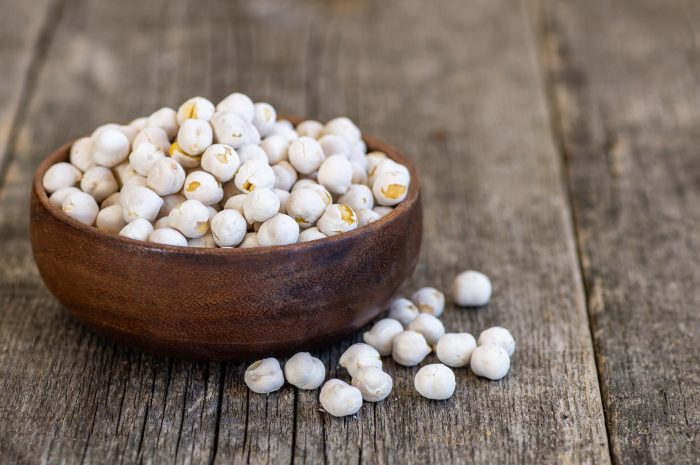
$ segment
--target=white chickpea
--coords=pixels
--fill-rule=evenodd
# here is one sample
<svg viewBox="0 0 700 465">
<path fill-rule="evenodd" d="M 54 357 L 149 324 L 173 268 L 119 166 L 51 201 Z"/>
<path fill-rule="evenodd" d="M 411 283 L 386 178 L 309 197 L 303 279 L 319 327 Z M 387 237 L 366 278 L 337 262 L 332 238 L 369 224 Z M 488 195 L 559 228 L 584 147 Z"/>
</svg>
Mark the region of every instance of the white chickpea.
<svg viewBox="0 0 700 465">
<path fill-rule="evenodd" d="M 328 207 L 319 219 L 317 223 L 319 230 L 328 236 L 332 236 L 353 230 L 357 228 L 358 222 L 355 212 L 349 206 L 338 204 L 333 204 Z"/>
<path fill-rule="evenodd" d="M 122 190 L 121 194 L 121 205 L 125 221 L 130 222 L 138 218 L 144 218 L 150 222 L 154 222 L 163 204 L 163 199 L 158 196 L 154 191 L 146 187 L 136 186 L 130 186 Z"/>
<path fill-rule="evenodd" d="M 341 417 L 356 414 L 362 406 L 363 398 L 360 390 L 338 379 L 331 379 L 322 386 L 319 397 L 320 402 L 324 410 L 328 413 L 336 417 Z"/>
<path fill-rule="evenodd" d="M 209 218 L 209 220 L 211 220 L 215 214 L 222 210 L 221 209 L 219 206 L 219 204 L 215 204 L 213 205 L 208 205 L 207 207 Z"/>
<path fill-rule="evenodd" d="M 293 186 L 291 190 L 292 191 L 294 191 L 300 189 L 308 188 L 320 185 L 315 181 L 311 179 L 305 178 L 300 178 Z"/>
<path fill-rule="evenodd" d="M 365 158 L 366 159 L 368 175 L 370 176 L 374 176 L 377 166 L 382 162 L 388 159 L 388 156 L 383 152 L 378 151 L 374 151 L 367 154 Z"/>
<path fill-rule="evenodd" d="M 162 128 L 166 133 L 169 139 L 174 138 L 177 134 L 179 128 L 179 124 L 177 116 L 177 112 L 173 109 L 168 107 L 163 107 L 151 114 L 146 120 L 146 126 L 153 126 Z"/>
<path fill-rule="evenodd" d="M 188 247 L 207 248 L 216 248 L 217 246 L 213 237 L 212 233 L 208 233 L 203 236 L 196 238 L 188 239 Z"/>
<path fill-rule="evenodd" d="M 210 120 L 215 112 L 215 107 L 208 99 L 201 97 L 194 97 L 184 102 L 177 110 L 177 122 L 181 125 L 188 119 L 192 119 L 201 120 L 207 122 Z"/>
<path fill-rule="evenodd" d="M 158 219 L 153 223 L 154 230 L 155 229 L 167 228 L 171 227 L 171 225 L 169 217 L 162 217 Z"/>
<path fill-rule="evenodd" d="M 99 132 L 95 139 L 93 154 L 93 160 L 99 165 L 111 168 L 126 160 L 129 154 L 129 149 L 130 145 L 129 140 L 125 134 L 119 129 L 108 128 Z"/>
<path fill-rule="evenodd" d="M 275 174 L 271 167 L 266 163 L 256 160 L 251 160 L 244 163 L 240 168 L 234 178 L 234 183 L 238 189 L 245 193 L 249 193 L 258 188 L 273 188 L 275 183 Z"/>
<path fill-rule="evenodd" d="M 188 174 L 185 180 L 184 185 L 183 192 L 186 198 L 199 201 L 206 205 L 212 205 L 220 202 L 223 198 L 223 189 L 220 182 L 212 175 L 204 171 L 193 171 Z"/>
<path fill-rule="evenodd" d="M 355 377 L 356 372 L 363 368 L 370 367 L 382 368 L 382 363 L 380 353 L 374 348 L 368 344 L 362 343 L 355 343 L 348 348 L 341 356 L 339 360 L 339 365 L 346 368 L 351 377 Z"/>
<path fill-rule="evenodd" d="M 81 171 L 69 163 L 65 162 L 59 162 L 49 167 L 45 173 L 42 180 L 42 184 L 47 193 L 52 194 L 62 188 L 75 186 L 80 181 L 82 177 Z"/>
<path fill-rule="evenodd" d="M 160 150 L 164 152 L 168 151 L 170 145 L 170 141 L 166 132 L 163 128 L 155 126 L 148 126 L 138 132 L 135 137 L 132 146 L 132 150 L 136 150 L 140 144 L 147 142 L 153 144 Z"/>
<path fill-rule="evenodd" d="M 388 317 L 399 321 L 402 325 L 406 326 L 418 316 L 420 312 L 416 306 L 410 300 L 403 297 L 398 297 L 391 302 Z"/>
<path fill-rule="evenodd" d="M 352 386 L 356 387 L 361 393 L 364 400 L 370 402 L 378 402 L 384 400 L 391 392 L 393 385 L 393 381 L 390 375 L 378 368 L 374 367 L 368 367 L 358 370 L 352 380 Z"/>
<path fill-rule="evenodd" d="M 165 228 L 155 229 L 148 239 L 149 242 L 158 244 L 183 247 L 188 247 L 187 238 L 178 231 L 172 228 L 166 227 Z"/>
<path fill-rule="evenodd" d="M 392 350 L 394 337 L 403 332 L 403 325 L 398 321 L 390 318 L 386 318 L 378 321 L 373 325 L 371 329 L 363 334 L 363 341 L 368 344 L 378 351 L 380 355 L 385 356 L 390 355 Z"/>
<path fill-rule="evenodd" d="M 287 205 L 287 214 L 295 219 L 301 228 L 308 228 L 314 225 L 325 211 L 327 206 L 323 198 L 315 191 L 311 189 L 299 189 L 291 192 Z"/>
<path fill-rule="evenodd" d="M 130 223 L 128 223 L 119 231 L 119 235 L 122 236 L 141 241 L 145 241 L 149 239 L 154 230 L 153 225 L 148 221 L 142 218 L 138 218 Z"/>
<path fill-rule="evenodd" d="M 201 154 L 212 144 L 213 138 L 213 134 L 211 126 L 206 121 L 195 119 L 186 119 L 181 125 L 177 135 L 177 142 L 180 148 L 188 155 L 196 156 Z"/>
<path fill-rule="evenodd" d="M 235 149 L 248 144 L 257 144 L 255 133 L 259 139 L 259 134 L 254 126 L 245 121 L 239 114 L 229 111 L 217 112 L 212 119 L 211 122 L 217 142 L 231 146 Z M 255 134 L 252 134 L 254 130 Z"/>
<path fill-rule="evenodd" d="M 493 380 L 498 380 L 504 377 L 508 373 L 510 366 L 510 359 L 506 350 L 499 345 L 491 344 L 479 345 L 471 354 L 470 366 L 475 375 Z"/>
<path fill-rule="evenodd" d="M 430 347 L 422 334 L 415 331 L 407 330 L 395 336 L 393 342 L 392 353 L 392 357 L 396 363 L 408 367 L 417 365 L 422 362 L 431 351 Z"/>
<path fill-rule="evenodd" d="M 511 357 L 515 350 L 515 341 L 512 335 L 506 328 L 495 326 L 482 331 L 478 339 L 478 345 L 494 344 L 499 346 L 506 350 L 509 357 Z"/>
<path fill-rule="evenodd" d="M 130 178 L 137 176 L 140 176 L 134 169 L 128 161 L 127 161 L 120 164 L 113 168 L 113 171 L 118 182 L 122 187 L 128 183 Z"/>
<path fill-rule="evenodd" d="M 373 208 L 372 211 L 379 215 L 379 216 L 383 218 L 390 213 L 394 211 L 394 207 L 385 207 L 379 206 Z"/>
<path fill-rule="evenodd" d="M 102 201 L 101 205 L 100 203 L 100 208 L 104 209 L 105 208 L 112 205 L 120 205 L 121 193 L 119 192 L 115 192 Z"/>
<path fill-rule="evenodd" d="M 165 157 L 165 154 L 154 145 L 149 142 L 144 142 L 131 152 L 128 158 L 131 165 L 137 173 L 143 176 L 147 176 L 149 170 L 155 162 Z"/>
<path fill-rule="evenodd" d="M 242 215 L 244 215 L 244 203 L 246 198 L 248 194 L 239 194 L 233 196 L 228 199 L 224 205 L 224 209 L 232 209 L 238 211 Z"/>
<path fill-rule="evenodd" d="M 121 125 L 120 127 L 119 125 L 119 130 L 126 136 L 129 142 L 129 146 L 131 147 L 135 138 L 139 131 L 138 129 L 128 125 Z"/>
<path fill-rule="evenodd" d="M 432 287 L 424 287 L 413 293 L 411 299 L 421 312 L 430 314 L 438 318 L 444 311 L 445 297 L 443 293 Z"/>
<path fill-rule="evenodd" d="M 338 203 L 346 205 L 352 208 L 356 211 L 363 209 L 371 210 L 374 206 L 374 200 L 372 192 L 366 185 L 358 184 L 351 184 L 345 194 L 344 194 L 338 199 Z"/>
<path fill-rule="evenodd" d="M 394 172 L 386 172 L 376 177 L 372 186 L 372 191 L 378 204 L 385 206 L 393 206 L 403 201 L 408 193 L 409 181 L 404 175 Z"/>
<path fill-rule="evenodd" d="M 363 139 L 359 139 L 351 146 L 351 150 L 350 157 L 351 160 L 360 158 L 361 159 L 365 159 L 367 154 L 367 146 Z"/>
<path fill-rule="evenodd" d="M 255 114 L 252 122 L 262 136 L 266 136 L 272 132 L 276 118 L 276 111 L 272 105 L 264 102 L 259 102 L 254 104 Z"/>
<path fill-rule="evenodd" d="M 328 191 L 334 194 L 345 194 L 348 190 L 352 181 L 352 167 L 346 157 L 340 154 L 336 154 L 330 156 L 325 159 L 319 168 L 317 177 L 319 184 L 323 185 Z"/>
<path fill-rule="evenodd" d="M 277 120 L 273 126 L 272 132 L 271 134 L 279 135 L 285 138 L 290 142 L 299 138 L 299 136 L 293 126 L 289 121 L 285 120 Z"/>
<path fill-rule="evenodd" d="M 365 209 L 361 209 L 356 212 L 358 220 L 358 227 L 364 226 L 371 223 L 381 219 L 380 215 L 372 210 Z"/>
<path fill-rule="evenodd" d="M 240 93 L 232 93 L 217 104 L 216 109 L 217 112 L 229 111 L 239 115 L 246 122 L 251 123 L 254 121 L 256 113 L 255 106 L 252 100 L 247 95 Z"/>
<path fill-rule="evenodd" d="M 185 196 L 179 193 L 166 195 L 162 197 L 164 202 L 159 212 L 158 217 L 165 217 L 169 215 L 172 210 L 187 200 Z"/>
<path fill-rule="evenodd" d="M 94 139 L 103 131 L 107 129 L 111 129 L 118 130 L 120 129 L 120 125 L 115 123 L 107 123 L 99 126 L 94 130 L 90 136 L 90 137 Z"/>
<path fill-rule="evenodd" d="M 442 364 L 431 364 L 423 367 L 417 372 L 414 381 L 414 385 L 417 391 L 424 397 L 434 400 L 445 400 L 450 398 L 453 394 L 456 386 L 456 382 L 454 372 L 449 368 Z"/>
<path fill-rule="evenodd" d="M 269 164 L 273 165 L 288 159 L 289 142 L 281 136 L 277 135 L 270 135 L 261 141 L 260 147 L 266 154 Z"/>
<path fill-rule="evenodd" d="M 298 176 L 296 171 L 290 163 L 286 161 L 282 161 L 272 166 L 272 168 L 275 174 L 275 183 L 274 187 L 286 191 L 290 191 L 293 185 L 296 183 Z"/>
<path fill-rule="evenodd" d="M 445 333 L 445 329 L 443 324 L 439 319 L 432 315 L 427 313 L 420 313 L 415 319 L 408 324 L 407 329 L 421 333 L 425 338 L 427 343 L 431 346 L 435 346 L 440 339 Z"/>
<path fill-rule="evenodd" d="M 279 213 L 280 202 L 276 194 L 270 188 L 258 188 L 247 195 L 243 203 L 243 207 L 244 215 L 248 223 L 261 222 L 266 221 Z"/>
<path fill-rule="evenodd" d="M 202 169 L 213 175 L 221 182 L 226 182 L 232 179 L 241 165 L 238 155 L 232 147 L 224 144 L 213 144 L 205 150 L 201 158 L 201 165 Z"/>
<path fill-rule="evenodd" d="M 436 348 L 436 354 L 439 360 L 446 365 L 452 367 L 462 367 L 468 365 L 470 361 L 472 353 L 477 346 L 475 338 L 470 333 L 447 333 L 438 342 Z"/>
<path fill-rule="evenodd" d="M 80 185 L 81 190 L 93 196 L 97 202 L 101 202 L 110 195 L 118 191 L 119 190 L 119 186 L 113 174 L 111 169 L 101 166 L 95 166 L 88 169 L 83 175 Z"/>
<path fill-rule="evenodd" d="M 316 140 L 309 137 L 300 137 L 290 143 L 288 150 L 288 156 L 290 162 L 297 172 L 305 174 L 309 174 L 318 170 L 325 158 L 324 152 L 320 145 Z"/>
<path fill-rule="evenodd" d="M 300 352 L 291 357 L 285 364 L 284 369 L 285 378 L 291 384 L 300 389 L 309 390 L 317 389 L 323 382 L 325 378 L 325 367 L 322 361 L 307 352 Z"/>
<path fill-rule="evenodd" d="M 356 145 L 351 151 L 349 158 L 348 158 L 350 162 L 358 165 L 365 171 L 365 175 L 367 175 L 367 171 L 369 164 L 367 157 L 366 150 L 361 150 L 357 149 L 358 145 L 365 149 L 367 149 L 363 141 L 359 141 Z"/>
<path fill-rule="evenodd" d="M 319 144 L 322 148 L 324 155 L 327 157 L 338 154 L 342 155 L 347 158 L 350 154 L 350 148 L 345 140 L 338 136 L 332 135 L 324 135 L 318 139 Z"/>
<path fill-rule="evenodd" d="M 287 204 L 289 199 L 291 195 L 289 191 L 276 188 L 274 188 L 273 193 L 277 196 L 280 203 L 279 212 L 287 214 Z"/>
<path fill-rule="evenodd" d="M 98 229 L 113 234 L 118 234 L 127 224 L 123 218 L 122 209 L 120 205 L 111 205 L 99 211 L 98 215 L 97 215 L 95 224 Z"/>
<path fill-rule="evenodd" d="M 319 138 L 323 129 L 323 124 L 317 121 L 313 120 L 306 120 L 296 126 L 296 131 L 300 137 L 306 136 L 315 139 Z"/>
<path fill-rule="evenodd" d="M 267 156 L 264 150 L 260 146 L 252 144 L 244 145 L 237 149 L 237 150 L 241 165 L 250 160 L 258 160 L 263 162 L 269 164 Z"/>
<path fill-rule="evenodd" d="M 369 184 L 373 184 L 377 177 L 389 173 L 399 176 L 408 180 L 410 180 L 410 173 L 407 167 L 388 158 L 381 160 L 375 165 L 371 175 L 368 176 Z"/>
<path fill-rule="evenodd" d="M 135 128 L 139 131 L 143 129 L 148 126 L 148 117 L 143 116 L 145 117 L 140 117 L 135 119 L 130 122 L 129 121 L 129 125 Z"/>
<path fill-rule="evenodd" d="M 66 187 L 58 189 L 54 193 L 50 195 L 49 199 L 49 203 L 54 206 L 58 208 L 62 208 L 63 201 L 67 195 L 73 192 L 80 192 L 79 188 L 70 186 L 72 187 Z"/>
<path fill-rule="evenodd" d="M 193 169 L 199 167 L 201 162 L 201 156 L 196 156 L 190 155 L 183 150 L 175 140 L 168 149 L 168 156 L 172 159 L 178 163 L 184 168 L 189 169 Z"/>
<path fill-rule="evenodd" d="M 211 223 L 211 230 L 216 244 L 221 247 L 233 247 L 239 245 L 244 239 L 247 229 L 247 224 L 245 219 L 238 211 L 230 209 L 225 209 L 213 216 Z"/>
<path fill-rule="evenodd" d="M 299 234 L 299 226 L 290 216 L 283 214 L 279 214 L 263 223 L 258 230 L 258 242 L 260 246 L 269 246 L 293 244 L 297 242 Z"/>
<path fill-rule="evenodd" d="M 255 232 L 250 232 L 245 234 L 243 241 L 239 244 L 239 248 L 252 248 L 259 247 L 260 245 L 257 238 L 257 233 Z"/>
<path fill-rule="evenodd" d="M 150 236 L 154 230 L 153 226 L 150 222 L 143 218 L 139 218 L 126 225 L 119 233 L 119 235 L 125 237 L 136 240 L 143 241 L 147 241 Z"/>
<path fill-rule="evenodd" d="M 485 305 L 489 302 L 492 292 L 492 285 L 490 279 L 485 275 L 477 271 L 469 270 L 461 273 L 455 277 L 452 287 L 452 293 L 455 303 L 460 306 L 481 306 Z"/>
<path fill-rule="evenodd" d="M 70 163 L 80 170 L 84 172 L 91 167 L 96 165 L 92 156 L 94 149 L 94 140 L 90 137 L 83 137 L 79 139 L 71 146 L 69 158 Z"/>
<path fill-rule="evenodd" d="M 94 198 L 90 195 L 80 191 L 69 193 L 66 195 L 62 204 L 62 211 L 72 218 L 73 218 L 89 226 L 93 225 L 99 212 L 99 208 Z"/>
<path fill-rule="evenodd" d="M 357 126 L 347 117 L 337 117 L 327 122 L 324 126 L 322 133 L 323 135 L 332 134 L 343 138 L 349 144 L 353 144 L 361 138 L 361 132 Z"/>
<path fill-rule="evenodd" d="M 174 160 L 170 158 L 163 158 L 153 163 L 147 174 L 147 186 L 159 195 L 164 196 L 177 193 L 182 190 L 185 180 L 185 172 L 182 166 Z"/>
<path fill-rule="evenodd" d="M 122 187 L 122 190 L 130 186 L 136 186 L 147 187 L 147 178 L 143 176 L 139 175 L 135 175 L 127 178 L 124 183 Z"/>
<path fill-rule="evenodd" d="M 254 362 L 246 370 L 244 376 L 244 380 L 249 389 L 256 393 L 265 394 L 278 390 L 284 385 L 284 376 L 279 363 L 275 358 L 268 358 Z"/>
<path fill-rule="evenodd" d="M 175 207 L 169 212 L 168 221 L 170 227 L 175 228 L 188 238 L 196 238 L 204 236 L 209 230 L 209 211 L 207 207 L 199 201 L 194 199 L 184 201 Z"/>
<path fill-rule="evenodd" d="M 313 227 L 302 231 L 299 235 L 299 242 L 307 242 L 322 239 L 328 237 L 319 231 L 317 227 Z"/>
<path fill-rule="evenodd" d="M 368 176 L 365 167 L 361 164 L 351 160 L 352 176 L 351 180 L 353 184 L 368 185 Z"/>
<path fill-rule="evenodd" d="M 315 182 L 311 182 L 305 187 L 315 192 L 322 200 L 327 207 L 331 205 L 333 200 L 332 196 L 325 187 Z"/>
</svg>

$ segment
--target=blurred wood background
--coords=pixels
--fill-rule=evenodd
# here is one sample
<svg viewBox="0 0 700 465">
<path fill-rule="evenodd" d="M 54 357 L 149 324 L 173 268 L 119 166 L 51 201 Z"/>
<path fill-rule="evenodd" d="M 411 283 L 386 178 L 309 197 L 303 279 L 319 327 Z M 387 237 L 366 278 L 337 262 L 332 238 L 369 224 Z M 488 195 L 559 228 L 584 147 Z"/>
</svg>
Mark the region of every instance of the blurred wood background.
<svg viewBox="0 0 700 465">
<path fill-rule="evenodd" d="M 700 464 L 700 291 L 700 85 L 700 5 L 690 0 L 598 0 L 559 2 L 552 0 L 333 1 L 125 0 L 8 0 L 0 5 L 0 374 L 0 464 L 23 464 L 424 463 Z M 27 226 L 30 180 L 35 166 L 53 149 L 105 122 L 126 121 L 199 94 L 216 101 L 234 90 L 274 104 L 280 111 L 324 119 L 347 114 L 364 129 L 402 148 L 421 169 L 425 211 L 425 234 L 420 264 L 406 291 L 429 284 L 447 290 L 455 273 L 470 267 L 491 275 L 495 289 L 492 304 L 481 310 L 459 310 L 449 302 L 444 317 L 448 330 L 477 332 L 496 323 L 512 330 L 518 344 L 509 375 L 500 382 L 485 382 L 466 370 L 457 370 L 458 391 L 448 402 L 432 402 L 417 396 L 411 381 L 416 371 L 385 362 L 396 386 L 387 402 L 364 405 L 356 416 L 337 420 L 320 412 L 316 394 L 287 387 L 266 397 L 249 392 L 242 381 L 245 364 L 196 363 L 159 358 L 115 345 L 89 332 L 66 314 L 42 284 L 31 256 Z M 319 353 L 333 376 L 347 377 L 335 364 L 351 339 Z"/>
</svg>

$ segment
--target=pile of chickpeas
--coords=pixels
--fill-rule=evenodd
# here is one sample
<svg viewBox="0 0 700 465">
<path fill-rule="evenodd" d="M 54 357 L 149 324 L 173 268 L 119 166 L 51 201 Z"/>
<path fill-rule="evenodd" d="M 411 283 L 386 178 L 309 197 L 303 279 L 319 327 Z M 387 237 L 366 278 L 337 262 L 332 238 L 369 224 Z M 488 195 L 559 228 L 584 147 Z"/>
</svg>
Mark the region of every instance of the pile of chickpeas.
<svg viewBox="0 0 700 465">
<path fill-rule="evenodd" d="M 278 120 L 276 111 L 269 103 L 255 103 L 245 94 L 233 93 L 215 105 L 204 97 L 191 98 L 175 109 L 165 107 L 125 125 L 107 124 L 99 127 L 88 137 L 79 138 L 71 147 L 69 162 L 54 163 L 45 173 L 42 183 L 51 203 L 73 218 L 104 231 L 133 239 L 174 246 L 207 247 L 253 247 L 283 245 L 316 240 L 350 231 L 375 221 L 387 214 L 407 196 L 410 182 L 410 171 L 381 152 L 368 153 L 361 132 L 349 118 L 339 117 L 324 123 L 308 119 L 295 126 L 286 120 Z"/>
<path fill-rule="evenodd" d="M 387 398 L 392 391 L 393 381 L 390 375 L 382 370 L 382 357 L 391 356 L 397 364 L 408 367 L 420 365 L 433 350 L 441 363 L 433 363 L 422 366 L 414 376 L 414 387 L 421 396 L 434 400 L 446 400 L 452 396 L 456 388 L 456 379 L 453 369 L 469 366 L 475 375 L 493 380 L 503 379 L 509 371 L 511 357 L 515 350 L 515 340 L 507 329 L 493 326 L 481 332 L 477 341 L 469 332 L 447 333 L 440 319 L 445 307 L 445 294 L 432 287 L 425 287 L 413 293 L 410 300 L 403 297 L 396 298 L 391 304 L 386 318 L 378 320 L 363 336 L 364 343 L 353 344 L 340 356 L 339 365 L 346 370 L 351 380 L 350 384 L 340 379 L 326 380 L 326 368 L 321 360 L 306 352 L 297 353 L 285 362 L 284 371 L 276 358 L 261 359 L 249 366 L 245 373 L 245 382 L 253 392 L 265 394 L 278 390 L 284 385 L 285 380 L 299 389 L 314 390 L 320 387 L 319 400 L 324 410 L 334 416 L 341 417 L 357 413 L 364 402 L 379 402 Z M 493 289 L 489 278 L 480 272 L 470 270 L 459 274 L 453 281 L 452 296 L 455 303 L 460 306 L 471 307 L 487 305 Z"/>
</svg>

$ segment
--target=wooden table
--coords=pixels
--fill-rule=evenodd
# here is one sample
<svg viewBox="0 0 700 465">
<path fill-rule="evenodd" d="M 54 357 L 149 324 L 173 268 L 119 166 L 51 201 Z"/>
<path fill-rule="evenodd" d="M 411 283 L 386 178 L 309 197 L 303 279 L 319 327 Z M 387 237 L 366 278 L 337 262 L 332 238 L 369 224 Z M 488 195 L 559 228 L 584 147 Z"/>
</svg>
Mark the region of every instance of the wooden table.
<svg viewBox="0 0 700 465">
<path fill-rule="evenodd" d="M 589 0 L 576 2 L 484 0 L 280 1 L 8 0 L 0 8 L 0 263 L 0 464 L 243 463 L 573 463 L 700 463 L 700 69 L 700 7 L 691 0 Z M 455 273 L 467 268 L 481 269 L 494 279 L 494 298 L 486 309 L 460 311 L 450 301 L 444 317 L 448 329 L 474 332 L 496 324 L 510 328 L 519 342 L 510 373 L 502 382 L 487 382 L 458 369 L 458 389 L 450 401 L 435 403 L 419 397 L 412 387 L 413 370 L 385 363 L 396 384 L 388 401 L 365 405 L 355 417 L 336 419 L 320 412 L 316 394 L 288 387 L 266 397 L 248 392 L 242 381 L 244 364 L 195 363 L 154 357 L 109 343 L 72 320 L 43 286 L 31 256 L 27 230 L 28 193 L 33 169 L 50 150 L 104 122 L 125 121 L 198 94 L 217 100 L 235 89 L 276 105 L 280 110 L 324 119 L 348 114 L 364 129 L 398 145 L 415 160 L 422 174 L 425 215 L 425 234 L 420 264 L 407 289 L 430 284 L 447 290 Z M 349 340 L 320 352 L 334 376 L 347 376 L 335 366 Z"/>
</svg>

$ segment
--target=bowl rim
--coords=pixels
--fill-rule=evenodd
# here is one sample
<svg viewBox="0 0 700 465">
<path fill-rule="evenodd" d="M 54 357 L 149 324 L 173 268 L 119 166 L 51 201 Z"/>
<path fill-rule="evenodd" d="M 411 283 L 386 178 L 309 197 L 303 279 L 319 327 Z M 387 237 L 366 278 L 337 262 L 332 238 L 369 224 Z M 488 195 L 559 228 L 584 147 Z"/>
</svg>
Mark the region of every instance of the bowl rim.
<svg viewBox="0 0 700 465">
<path fill-rule="evenodd" d="M 363 133 L 362 138 L 366 144 L 368 153 L 372 151 L 381 151 L 393 160 L 405 165 L 410 172 L 411 180 L 406 198 L 394 208 L 392 212 L 371 223 L 348 232 L 316 240 L 293 244 L 248 248 L 232 247 L 216 248 L 194 247 L 184 247 L 159 244 L 128 238 L 100 230 L 96 227 L 87 225 L 65 214 L 61 210 L 49 203 L 49 196 L 43 188 L 43 176 L 50 166 L 65 160 L 75 139 L 52 151 L 38 166 L 33 177 L 33 193 L 37 196 L 40 205 L 56 219 L 71 227 L 87 234 L 98 240 L 113 241 L 117 244 L 138 248 L 147 253 L 153 252 L 197 256 L 253 256 L 261 254 L 284 254 L 311 251 L 324 245 L 341 245 L 391 226 L 398 221 L 399 217 L 405 215 L 419 202 L 420 186 L 418 175 L 414 165 L 399 149 L 374 136 Z M 295 116 L 279 115 L 278 120 L 287 120 L 296 125 L 307 119 Z"/>
</svg>

